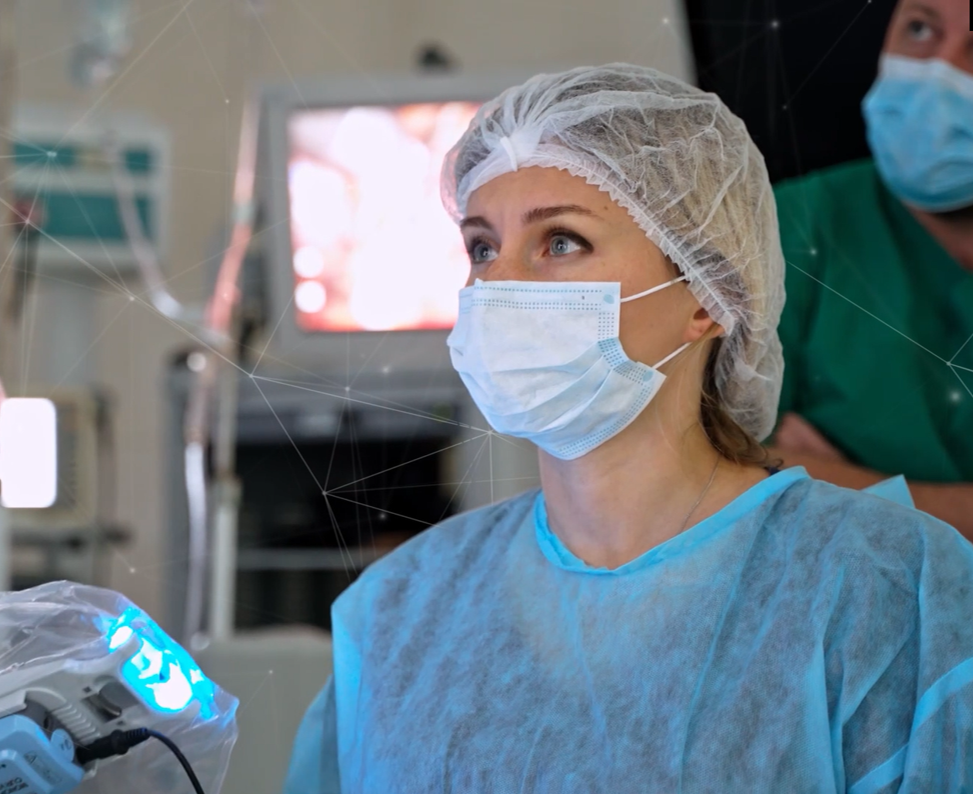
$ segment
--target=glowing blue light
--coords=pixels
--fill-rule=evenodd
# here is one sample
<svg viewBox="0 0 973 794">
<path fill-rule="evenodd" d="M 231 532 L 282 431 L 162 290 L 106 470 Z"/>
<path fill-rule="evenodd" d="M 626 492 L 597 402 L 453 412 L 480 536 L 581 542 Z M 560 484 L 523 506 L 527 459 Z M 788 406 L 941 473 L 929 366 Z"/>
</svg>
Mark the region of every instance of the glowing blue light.
<svg viewBox="0 0 973 794">
<path fill-rule="evenodd" d="M 132 635 L 133 633 L 131 627 L 124 625 L 116 628 L 109 638 L 109 650 L 113 651 L 125 644 Z"/>
<path fill-rule="evenodd" d="M 155 694 L 159 707 L 168 711 L 178 711 L 185 707 L 193 698 L 193 689 L 185 675 L 176 663 L 169 663 L 169 679 L 163 683 L 149 684 Z"/>
<path fill-rule="evenodd" d="M 115 651 L 127 643 L 133 635 L 139 639 L 138 649 L 123 664 L 120 671 L 124 680 L 149 707 L 162 712 L 179 712 L 195 701 L 199 705 L 201 718 L 208 719 L 214 712 L 215 686 L 202 672 L 188 653 L 170 638 L 146 615 L 135 607 L 131 607 L 115 620 L 107 632 L 109 649 Z"/>
<path fill-rule="evenodd" d="M 140 679 L 151 679 L 159 676 L 163 668 L 163 656 L 162 652 L 143 639 L 138 652 L 132 656 L 129 663 L 137 670 Z"/>
</svg>

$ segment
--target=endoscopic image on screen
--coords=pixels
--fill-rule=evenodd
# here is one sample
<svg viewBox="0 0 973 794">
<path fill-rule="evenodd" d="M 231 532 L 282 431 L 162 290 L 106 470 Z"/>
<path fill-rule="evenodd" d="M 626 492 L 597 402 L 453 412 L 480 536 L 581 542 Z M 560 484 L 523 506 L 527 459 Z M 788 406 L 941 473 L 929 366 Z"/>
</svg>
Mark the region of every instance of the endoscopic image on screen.
<svg viewBox="0 0 973 794">
<path fill-rule="evenodd" d="M 295 312 L 299 328 L 306 332 L 435 330 L 452 328 L 457 312 L 457 294 L 469 274 L 469 261 L 460 235 L 440 203 L 439 176 L 445 155 L 464 132 L 479 105 L 467 101 L 390 106 L 368 106 L 303 110 L 292 115 L 288 122 L 289 147 L 288 176 Z"/>
</svg>

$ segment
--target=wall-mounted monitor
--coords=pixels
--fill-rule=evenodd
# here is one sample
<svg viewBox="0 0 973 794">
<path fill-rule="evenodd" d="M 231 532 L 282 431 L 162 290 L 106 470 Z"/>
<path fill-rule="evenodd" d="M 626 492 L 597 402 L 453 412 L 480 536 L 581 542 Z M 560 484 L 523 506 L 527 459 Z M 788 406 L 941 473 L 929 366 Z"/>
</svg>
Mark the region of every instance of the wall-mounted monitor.
<svg viewBox="0 0 973 794">
<path fill-rule="evenodd" d="M 358 79 L 323 79 L 312 85 L 279 87 L 264 95 L 265 168 L 260 181 L 270 242 L 271 310 L 269 325 L 271 355 L 339 381 L 368 374 L 426 373 L 450 370 L 445 338 L 456 319 L 459 290 L 468 278 L 469 262 L 459 231 L 440 204 L 440 174 L 444 156 L 465 131 L 481 103 L 526 76 L 509 74 L 490 77 L 425 76 Z"/>
<path fill-rule="evenodd" d="M 441 330 L 450 328 L 456 319 L 456 294 L 467 278 L 468 258 L 453 223 L 442 210 L 439 187 L 440 170 L 446 153 L 467 127 L 478 107 L 477 103 L 457 101 L 389 106 L 365 106 L 297 111 L 288 120 L 289 161 L 287 169 L 295 317 L 298 327 L 304 332 Z"/>
</svg>

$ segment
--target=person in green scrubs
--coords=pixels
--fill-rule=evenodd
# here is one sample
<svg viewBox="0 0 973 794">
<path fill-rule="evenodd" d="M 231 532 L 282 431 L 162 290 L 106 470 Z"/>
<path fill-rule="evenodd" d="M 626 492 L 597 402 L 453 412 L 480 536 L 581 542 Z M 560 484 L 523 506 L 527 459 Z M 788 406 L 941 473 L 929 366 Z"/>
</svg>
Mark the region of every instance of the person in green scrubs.
<svg viewBox="0 0 973 794">
<path fill-rule="evenodd" d="M 815 477 L 851 488 L 865 488 L 897 473 L 906 476 L 916 506 L 950 523 L 973 540 L 973 37 L 968 0 L 900 0 L 887 33 L 879 77 L 863 105 L 873 159 L 846 164 L 778 185 L 776 196 L 786 271 L 787 299 L 780 328 L 786 362 L 778 428 L 769 445 L 787 466 L 802 465 Z"/>
</svg>

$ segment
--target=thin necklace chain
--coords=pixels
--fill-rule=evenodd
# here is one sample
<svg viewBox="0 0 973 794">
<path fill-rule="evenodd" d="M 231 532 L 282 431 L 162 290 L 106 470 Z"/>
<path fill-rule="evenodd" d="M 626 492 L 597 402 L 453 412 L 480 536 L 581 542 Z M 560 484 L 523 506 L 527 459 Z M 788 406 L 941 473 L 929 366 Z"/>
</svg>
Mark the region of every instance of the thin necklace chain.
<svg viewBox="0 0 973 794">
<path fill-rule="evenodd" d="M 686 515 L 677 533 L 678 534 L 685 530 L 690 518 L 698 507 L 714 481 L 720 461 L 720 457 L 717 453 L 717 458 L 709 479 L 706 485 Z"/>
</svg>

